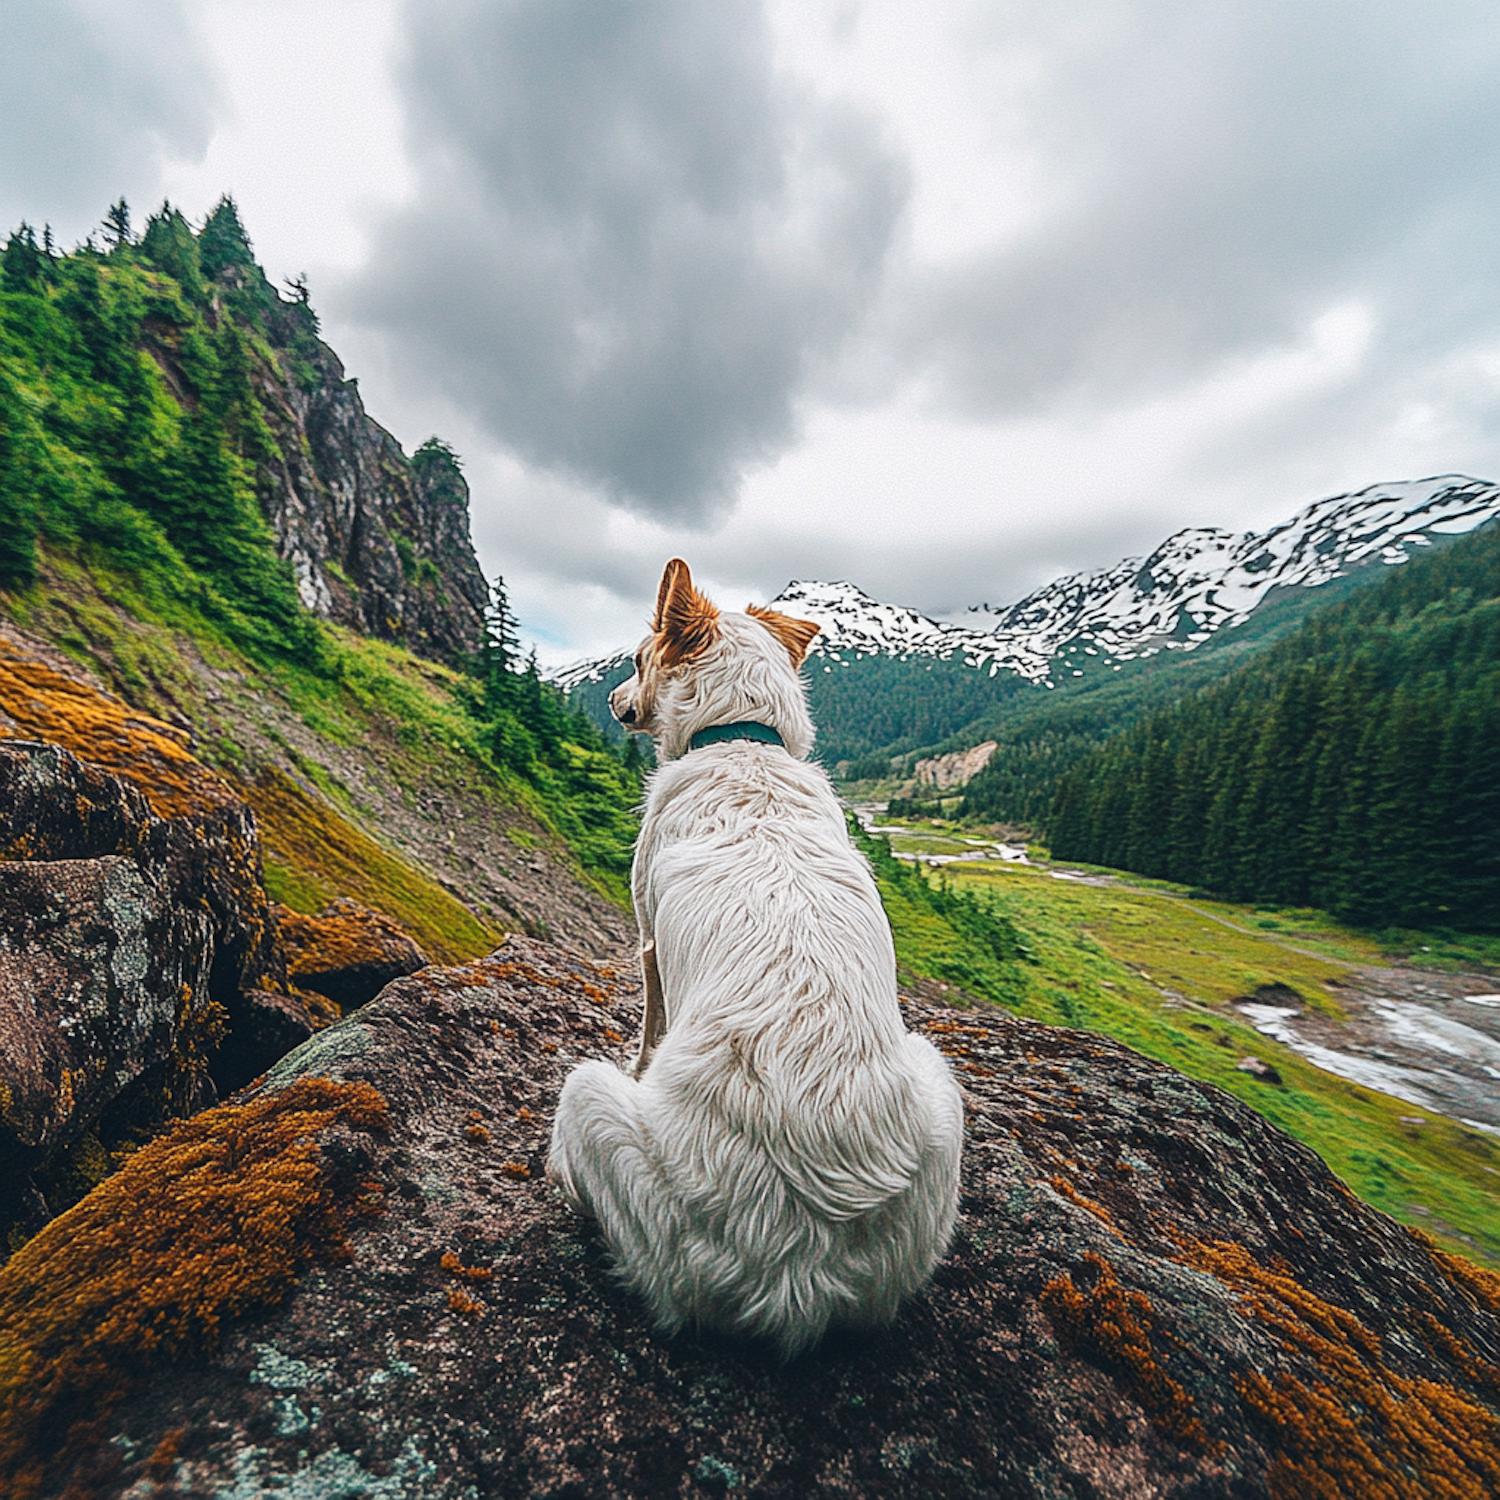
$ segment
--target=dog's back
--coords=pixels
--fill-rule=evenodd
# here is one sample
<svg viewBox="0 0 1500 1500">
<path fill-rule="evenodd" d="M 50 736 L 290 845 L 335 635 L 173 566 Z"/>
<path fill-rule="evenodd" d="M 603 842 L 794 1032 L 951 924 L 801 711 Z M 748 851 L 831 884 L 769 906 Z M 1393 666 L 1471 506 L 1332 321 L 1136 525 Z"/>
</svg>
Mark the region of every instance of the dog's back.
<svg viewBox="0 0 1500 1500">
<path fill-rule="evenodd" d="M 956 1212 L 962 1113 L 958 1092 L 937 1050 L 905 1030 L 897 1004 L 891 934 L 868 868 L 849 842 L 841 810 L 824 773 L 777 746 L 733 739 L 669 760 L 652 779 L 633 875 L 643 941 L 653 944 L 666 1020 L 664 1036 L 639 1081 L 604 1063 L 585 1063 L 566 1081 L 554 1129 L 551 1170 L 579 1206 L 596 1214 L 626 1282 L 645 1296 L 664 1330 L 690 1324 L 768 1336 L 789 1355 L 816 1341 L 828 1325 L 880 1325 L 928 1276 L 946 1246 Z M 761 624 L 731 615 L 719 622 L 721 655 L 757 657 Z M 780 671 L 796 689 L 793 701 L 759 709 L 797 732 L 796 710 L 806 717 L 790 661 Z"/>
</svg>

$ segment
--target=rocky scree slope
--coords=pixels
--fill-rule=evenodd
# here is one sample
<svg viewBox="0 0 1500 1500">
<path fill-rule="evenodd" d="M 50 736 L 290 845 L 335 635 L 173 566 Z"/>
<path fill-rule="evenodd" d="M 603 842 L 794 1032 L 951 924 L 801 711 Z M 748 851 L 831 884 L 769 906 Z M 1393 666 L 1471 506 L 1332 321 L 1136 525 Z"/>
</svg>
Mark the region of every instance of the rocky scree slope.
<svg viewBox="0 0 1500 1500">
<path fill-rule="evenodd" d="M 1314 502 L 1288 521 L 1263 533 L 1236 534 L 1213 528 L 1186 529 L 1169 538 L 1148 557 L 1128 557 L 1109 569 L 1064 576 L 1011 606 L 978 605 L 955 621 L 934 620 L 906 607 L 877 601 L 848 582 L 792 581 L 771 603 L 774 608 L 819 622 L 823 630 L 811 651 L 833 662 L 870 656 L 960 661 L 971 668 L 1010 673 L 1040 684 L 1060 679 L 1072 670 L 1061 658 L 1078 650 L 1120 664 L 1171 649 L 1193 650 L 1218 632 L 1244 623 L 1256 609 L 1283 591 L 1318 587 L 1368 564 L 1398 565 L 1435 539 L 1462 534 L 1500 515 L 1500 486 L 1458 475 L 1383 485 Z M 567 691 L 624 671 L 629 651 L 565 667 L 552 680 Z"/>
<path fill-rule="evenodd" d="M 642 1307 L 616 1287 L 596 1233 L 564 1209 L 542 1178 L 551 1110 L 566 1072 L 585 1055 L 624 1059 L 640 1012 L 633 980 L 515 937 L 484 961 L 401 979 L 363 1010 L 316 1036 L 253 1087 L 153 1147 L 18 1254 L 0 1275 L 0 1466 L 12 1494 L 359 1494 L 388 1497 L 697 1495 L 1276 1496 L 1488 1497 L 1500 1483 L 1500 1282 L 1356 1202 L 1312 1155 L 1223 1094 L 1094 1035 L 908 1001 L 906 1020 L 950 1053 L 966 1091 L 968 1118 L 961 1223 L 933 1284 L 880 1339 L 835 1339 L 788 1367 L 734 1340 L 654 1337 Z M 263 1210 L 244 1163 L 265 1160 L 271 1138 L 299 1164 L 274 1252 L 235 1261 L 228 1251 Z M 189 1295 L 139 1314 L 140 1292 L 185 1253 L 204 1269 Z M 203 1200 L 221 1206 L 172 1237 L 162 1229 Z"/>
</svg>

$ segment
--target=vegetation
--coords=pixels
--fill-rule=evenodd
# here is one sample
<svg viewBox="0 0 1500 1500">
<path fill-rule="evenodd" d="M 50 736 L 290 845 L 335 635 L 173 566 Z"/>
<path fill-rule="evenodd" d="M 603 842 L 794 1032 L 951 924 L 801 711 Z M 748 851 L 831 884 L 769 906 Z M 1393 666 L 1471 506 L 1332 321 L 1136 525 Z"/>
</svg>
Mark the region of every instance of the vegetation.
<svg viewBox="0 0 1500 1500">
<path fill-rule="evenodd" d="M 381 1211 L 373 1183 L 334 1182 L 324 1171 L 320 1141 L 333 1126 L 377 1135 L 386 1129 L 386 1103 L 370 1085 L 312 1078 L 244 1103 L 212 1108 L 142 1148 L 84 1201 L 43 1228 L 0 1269 L 0 1323 L 8 1337 L 0 1367 L 0 1489 L 15 1500 L 35 1500 L 43 1495 L 92 1493 L 108 1473 L 108 1417 L 141 1373 L 161 1363 L 210 1351 L 230 1317 L 281 1301 L 305 1266 L 349 1259 L 345 1228 L 352 1217 Z M 157 1480 L 171 1471 L 170 1453 Z"/>
<path fill-rule="evenodd" d="M 1221 1087 L 1318 1152 L 1357 1195 L 1401 1220 L 1439 1234 L 1469 1255 L 1500 1264 L 1500 1223 L 1493 1208 L 1500 1188 L 1500 1140 L 1438 1115 L 1331 1075 L 1251 1028 L 1232 1003 L 1273 985 L 1296 993 L 1302 1005 L 1335 1019 L 1344 1013 L 1339 986 L 1353 963 L 1389 963 L 1390 953 L 1375 939 L 1308 908 L 1263 910 L 1193 897 L 1177 886 L 1050 879 L 1048 869 L 989 861 L 950 864 L 931 876 L 895 853 L 976 851 L 960 835 L 926 827 L 875 839 L 874 867 L 895 936 L 899 967 L 906 982 L 935 979 L 951 985 L 950 998 L 996 1001 L 1032 1019 L 1102 1032 L 1201 1081 Z M 1413 946 L 1433 949 L 1424 959 L 1469 964 L 1500 959 L 1492 940 L 1444 952 L 1436 935 L 1409 934 Z M 1272 1084 L 1236 1066 L 1248 1054 L 1270 1062 L 1283 1082 Z"/>
<path fill-rule="evenodd" d="M 1149 717 L 1085 758 L 1060 778 L 1045 825 L 1057 856 L 1117 867 L 1217 891 L 1234 899 L 1318 906 L 1354 922 L 1500 930 L 1500 617 L 1500 527 L 1486 527 L 1434 556 L 1413 560 L 1376 587 L 1311 618 L 1291 637 L 1226 680 Z"/>
<path fill-rule="evenodd" d="M 260 270 L 233 201 L 225 197 L 196 234 L 179 212 L 164 204 L 135 240 L 124 201 L 110 207 L 103 252 L 91 242 L 65 255 L 23 224 L 0 255 L 0 587 L 17 617 L 46 617 L 62 584 L 70 616 L 52 637 L 78 657 L 97 659 L 123 618 L 147 628 L 140 635 L 176 632 L 232 670 L 250 672 L 299 708 L 311 728 L 349 744 L 376 718 L 393 719 L 417 756 L 424 736 L 480 765 L 498 790 L 567 840 L 588 876 L 616 900 L 624 897 L 639 785 L 639 756 L 615 754 L 592 725 L 514 655 L 514 626 L 499 590 L 486 645 L 466 670 L 441 679 L 409 670 L 402 653 L 327 626 L 306 611 L 259 507 L 256 477 L 280 453 L 263 404 L 288 383 L 316 383 L 325 354 L 303 281 L 285 302 Z M 141 641 L 107 647 L 121 692 L 148 709 L 163 679 L 182 675 L 170 662 L 143 662 Z M 422 901 L 430 920 L 412 925 L 439 954 L 476 949 L 451 896 Z M 295 904 L 345 889 L 332 871 L 290 867 L 269 872 L 277 894 Z M 417 470 L 457 473 L 452 449 L 432 438 L 411 459 Z M 373 878 L 346 891 L 372 901 L 394 878 L 365 859 Z M 283 807 L 287 786 L 246 792 L 263 816 Z M 402 564 L 419 582 L 436 567 L 413 552 Z M 302 792 L 297 817 L 306 822 L 313 802 Z"/>
</svg>

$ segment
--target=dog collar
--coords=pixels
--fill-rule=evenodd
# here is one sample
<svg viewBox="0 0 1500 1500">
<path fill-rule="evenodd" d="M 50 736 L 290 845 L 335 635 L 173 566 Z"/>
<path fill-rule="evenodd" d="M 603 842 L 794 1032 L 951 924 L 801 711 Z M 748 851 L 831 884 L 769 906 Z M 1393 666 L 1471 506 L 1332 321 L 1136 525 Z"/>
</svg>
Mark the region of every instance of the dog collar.
<svg viewBox="0 0 1500 1500">
<path fill-rule="evenodd" d="M 698 731 L 691 736 L 688 750 L 695 751 L 717 743 L 739 740 L 746 740 L 772 744 L 785 748 L 783 737 L 774 729 L 764 724 L 751 721 L 739 721 L 734 723 L 712 726 Z"/>
</svg>

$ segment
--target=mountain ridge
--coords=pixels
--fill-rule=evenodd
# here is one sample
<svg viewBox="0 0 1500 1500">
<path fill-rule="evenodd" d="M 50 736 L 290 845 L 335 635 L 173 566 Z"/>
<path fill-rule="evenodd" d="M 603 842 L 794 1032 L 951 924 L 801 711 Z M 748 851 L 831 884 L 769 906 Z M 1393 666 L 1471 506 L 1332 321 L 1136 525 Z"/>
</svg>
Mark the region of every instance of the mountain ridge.
<svg viewBox="0 0 1500 1500">
<path fill-rule="evenodd" d="M 1316 588 L 1375 562 L 1397 566 L 1438 537 L 1458 536 L 1500 515 L 1500 485 L 1451 473 L 1414 481 L 1381 483 L 1314 501 L 1286 521 L 1261 532 L 1189 527 L 1172 534 L 1148 556 L 1128 557 L 1106 569 L 1067 574 L 1009 606 L 976 605 L 957 620 L 932 618 L 913 609 L 879 601 L 847 581 L 792 580 L 770 605 L 818 621 L 824 629 L 812 652 L 833 663 L 873 656 L 956 661 L 994 676 L 1002 670 L 1051 688 L 1058 658 L 1081 651 L 1117 666 L 1171 649 L 1191 651 L 1221 631 L 1241 625 L 1268 600 L 1291 589 Z M 627 651 L 571 664 L 550 676 L 565 691 L 600 682 L 630 659 Z"/>
</svg>

